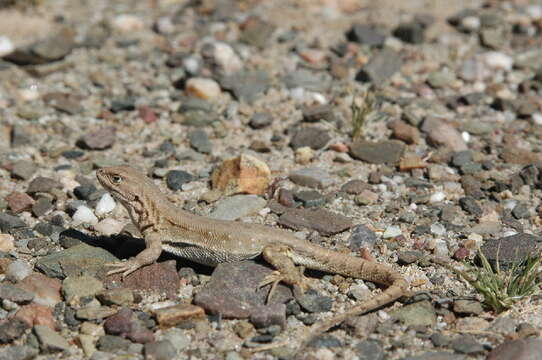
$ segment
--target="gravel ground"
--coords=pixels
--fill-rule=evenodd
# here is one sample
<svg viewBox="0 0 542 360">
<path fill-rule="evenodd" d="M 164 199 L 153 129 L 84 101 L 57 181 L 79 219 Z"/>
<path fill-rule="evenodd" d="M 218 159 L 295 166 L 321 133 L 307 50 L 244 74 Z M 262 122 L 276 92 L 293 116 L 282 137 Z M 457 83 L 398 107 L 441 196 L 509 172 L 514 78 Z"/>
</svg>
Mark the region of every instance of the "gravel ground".
<svg viewBox="0 0 542 360">
<path fill-rule="evenodd" d="M 121 359 L 293 359 L 301 335 L 310 325 L 374 296 L 382 290 L 370 282 L 307 271 L 312 290 L 296 301 L 288 287 L 280 285 L 270 304 L 265 302 L 268 287 L 257 290 L 257 283 L 273 269 L 260 260 L 221 265 L 214 270 L 164 254 L 158 262 L 127 277 L 107 276 L 106 263 L 134 256 L 144 247 L 125 210 L 100 187 L 95 177 L 96 168 L 127 163 L 147 173 L 178 206 L 204 216 L 284 227 L 322 246 L 390 265 L 410 281 L 412 294 L 375 312 L 349 320 L 316 339 L 301 356 L 308 359 L 538 359 L 542 350 L 540 300 L 536 295 L 522 299 L 511 309 L 497 315 L 471 286 L 449 270 L 427 260 L 436 255 L 459 269 L 475 258 L 479 247 L 489 260 L 506 268 L 523 256 L 540 251 L 542 160 L 542 4 L 538 1 L 434 1 L 278 0 L 31 1 L 0 1 L 0 344 L 0 359 L 64 358 Z M 363 113 L 363 121 L 354 121 L 357 109 Z"/>
</svg>

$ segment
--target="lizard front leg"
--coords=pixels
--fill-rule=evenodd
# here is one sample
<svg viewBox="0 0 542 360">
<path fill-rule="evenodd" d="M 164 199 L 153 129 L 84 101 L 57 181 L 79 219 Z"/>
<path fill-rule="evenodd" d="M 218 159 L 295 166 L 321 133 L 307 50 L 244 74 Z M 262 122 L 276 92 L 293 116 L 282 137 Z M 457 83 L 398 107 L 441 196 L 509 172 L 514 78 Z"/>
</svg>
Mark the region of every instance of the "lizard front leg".
<svg viewBox="0 0 542 360">
<path fill-rule="evenodd" d="M 265 277 L 260 283 L 260 287 L 265 285 L 272 284 L 271 290 L 268 295 L 268 301 L 272 296 L 276 287 L 281 281 L 294 287 L 294 292 L 301 291 L 302 294 L 308 287 L 305 278 L 303 275 L 303 270 L 296 267 L 291 257 L 291 249 L 284 245 L 270 244 L 265 247 L 262 251 L 263 258 L 277 270 Z"/>
<path fill-rule="evenodd" d="M 118 273 L 122 273 L 123 280 L 128 275 L 140 268 L 146 265 L 149 265 L 157 261 L 162 251 L 162 246 L 161 237 L 157 232 L 145 234 L 145 242 L 146 248 L 135 257 L 128 260 L 105 264 L 106 266 L 115 268 L 106 274 L 110 275 Z"/>
</svg>

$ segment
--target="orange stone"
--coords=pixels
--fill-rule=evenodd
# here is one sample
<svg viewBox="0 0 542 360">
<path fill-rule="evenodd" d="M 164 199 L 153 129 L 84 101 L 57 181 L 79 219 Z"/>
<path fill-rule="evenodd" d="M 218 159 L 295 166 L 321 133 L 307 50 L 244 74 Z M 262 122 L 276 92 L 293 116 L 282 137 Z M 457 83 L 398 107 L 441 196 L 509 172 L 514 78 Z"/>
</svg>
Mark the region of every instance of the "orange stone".
<svg viewBox="0 0 542 360">
<path fill-rule="evenodd" d="M 270 180 L 270 171 L 266 163 L 250 155 L 243 154 L 235 158 L 224 161 L 213 173 L 211 178 L 213 189 L 221 190 L 226 195 L 230 195 L 242 193 L 250 194 L 261 195 L 267 190 Z"/>
<path fill-rule="evenodd" d="M 55 320 L 53 316 L 53 308 L 37 304 L 38 303 L 31 303 L 31 304 L 23 306 L 16 312 L 15 317 L 20 319 L 28 323 L 31 327 L 37 325 L 43 325 L 55 330 L 56 326 Z"/>
<path fill-rule="evenodd" d="M 189 320 L 199 319 L 204 318 L 205 314 L 204 309 L 198 306 L 190 304 L 179 304 L 159 309 L 155 311 L 156 318 L 160 326 L 167 327 L 174 326 Z"/>
</svg>

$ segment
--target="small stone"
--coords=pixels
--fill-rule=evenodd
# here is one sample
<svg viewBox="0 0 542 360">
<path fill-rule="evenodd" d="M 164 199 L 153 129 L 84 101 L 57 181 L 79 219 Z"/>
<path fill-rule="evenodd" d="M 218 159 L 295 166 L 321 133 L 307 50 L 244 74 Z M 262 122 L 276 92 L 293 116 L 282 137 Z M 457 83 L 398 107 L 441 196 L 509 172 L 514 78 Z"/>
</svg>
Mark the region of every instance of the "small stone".
<svg viewBox="0 0 542 360">
<path fill-rule="evenodd" d="M 235 52 L 233 48 L 228 44 L 224 42 L 219 42 L 217 41 L 210 44 L 205 45 L 205 55 L 207 55 L 213 63 L 217 65 L 219 72 L 226 74 L 232 74 L 242 69 L 243 67 L 243 62 Z"/>
<path fill-rule="evenodd" d="M 408 265 L 416 262 L 422 258 L 423 257 L 423 253 L 419 251 L 413 250 L 409 250 L 411 251 L 402 251 L 398 252 L 397 257 L 398 255 L 398 264 L 401 265 Z"/>
<path fill-rule="evenodd" d="M 372 47 L 383 47 L 386 36 L 376 28 L 370 25 L 360 24 L 354 24 L 348 33 L 347 36 L 350 41 L 357 42 L 361 44 L 365 44 Z"/>
<path fill-rule="evenodd" d="M 400 226 L 394 225 L 390 225 L 392 226 L 388 226 L 384 232 L 383 237 L 384 238 L 393 238 L 398 236 L 402 234 L 402 230 L 401 230 Z"/>
<path fill-rule="evenodd" d="M 98 223 L 98 219 L 94 214 L 91 209 L 83 205 L 79 206 L 78 206 L 76 211 L 73 215 L 72 217 L 74 226 L 77 226 L 84 223 L 86 224 L 95 225 Z"/>
<path fill-rule="evenodd" d="M 5 274 L 8 278 L 16 280 L 18 283 L 24 279 L 32 273 L 32 269 L 26 261 L 20 260 L 15 260 L 9 264 L 5 270 Z M 10 249 L 6 249 L 3 244 L 0 248 L 0 251 L 9 253 Z M 4 235 L 8 234 L 0 234 L 0 239 Z M 0 240 L 0 244 L 2 243 Z"/>
<path fill-rule="evenodd" d="M 0 299 L 4 300 L 8 300 L 18 304 L 27 304 L 31 302 L 34 298 L 34 294 L 30 292 L 12 285 L 6 284 L 0 284 Z"/>
<path fill-rule="evenodd" d="M 530 254 L 536 254 L 540 249 L 541 240 L 539 237 L 525 233 L 519 233 L 517 234 L 489 240 L 481 247 L 481 251 L 493 267 L 498 260 L 500 266 L 503 270 L 509 268 L 512 264 L 522 260 Z"/>
<path fill-rule="evenodd" d="M 395 164 L 399 162 L 404 152 L 405 147 L 404 143 L 397 141 L 392 141 L 370 142 L 363 140 L 358 140 L 350 145 L 350 153 L 354 158 L 371 163 L 380 164 Z"/>
<path fill-rule="evenodd" d="M 475 337 L 468 335 L 457 336 L 450 344 L 450 347 L 457 352 L 465 354 L 474 354 L 483 353 L 484 349 L 483 345 L 476 341 Z"/>
<path fill-rule="evenodd" d="M 461 247 L 453 253 L 453 258 L 458 261 L 462 261 L 466 259 L 470 254 L 470 252 L 467 248 L 463 247 Z"/>
<path fill-rule="evenodd" d="M 446 193 L 445 193 L 441 191 L 434 192 L 436 193 L 431 194 L 430 199 L 429 198 L 430 203 L 437 203 L 441 202 L 446 199 Z"/>
<path fill-rule="evenodd" d="M 44 95 L 42 99 L 49 105 L 55 109 L 68 114 L 73 115 L 78 114 L 84 111 L 84 109 L 78 101 L 74 99 L 68 94 L 63 93 L 59 92 L 53 92 Z"/>
<path fill-rule="evenodd" d="M 487 360 L 514 360 L 518 359 L 533 360 L 537 359 L 542 351 L 542 341 L 538 338 L 529 338 L 525 339 L 507 339 L 488 353 Z"/>
<path fill-rule="evenodd" d="M 102 291 L 104 287 L 102 282 L 94 277 L 86 275 L 80 276 L 69 276 L 63 280 L 62 288 L 62 292 L 65 298 L 68 302 L 88 296 L 93 296 Z"/>
<path fill-rule="evenodd" d="M 283 80 L 285 84 L 288 89 L 293 89 L 300 88 L 311 91 L 318 92 L 326 91 L 329 86 L 329 81 L 325 78 L 305 69 L 295 70 L 296 71 L 291 72 L 284 76 Z"/>
<path fill-rule="evenodd" d="M 467 150 L 467 146 L 459 131 L 449 124 L 435 118 L 427 118 L 424 122 L 421 129 L 427 134 L 427 139 L 430 144 L 436 147 L 446 147 L 457 152 Z"/>
<path fill-rule="evenodd" d="M 182 330 L 178 328 L 172 328 L 162 333 L 162 340 L 169 340 L 173 345 L 176 348 L 177 352 L 180 352 L 187 348 L 191 343 L 191 338 L 185 334 L 185 330 Z"/>
<path fill-rule="evenodd" d="M 159 119 L 155 111 L 150 107 L 146 105 L 143 105 L 138 108 L 139 117 L 145 122 L 143 123 L 150 124 L 155 122 Z"/>
<path fill-rule="evenodd" d="M 403 41 L 408 43 L 415 44 L 420 44 L 424 42 L 424 34 L 425 28 L 418 22 L 407 23 L 401 24 L 393 31 L 393 35 Z"/>
<path fill-rule="evenodd" d="M 480 302 L 471 300 L 458 299 L 454 301 L 453 310 L 456 313 L 462 315 L 479 315 L 484 312 L 483 308 Z"/>
<path fill-rule="evenodd" d="M 225 220 L 235 220 L 253 214 L 257 213 L 266 206 L 267 202 L 261 197 L 254 195 L 234 195 L 219 202 L 215 208 L 209 216 L 211 218 Z"/>
<path fill-rule="evenodd" d="M 354 201 L 358 206 L 365 206 L 373 204 L 378 201 L 379 196 L 378 194 L 367 189 L 365 190 L 364 190 L 359 194 L 355 196 Z"/>
<path fill-rule="evenodd" d="M 226 195 L 230 195 L 238 193 L 243 193 L 256 195 L 260 195 L 265 193 L 268 187 L 270 180 L 270 171 L 266 163 L 250 155 L 242 154 L 235 158 L 224 161 L 212 174 L 211 179 L 213 189 L 219 189 Z"/>
<path fill-rule="evenodd" d="M 516 205 L 512 211 L 512 215 L 517 219 L 525 219 L 530 217 L 531 215 L 528 207 L 527 204 L 521 202 Z"/>
<path fill-rule="evenodd" d="M 278 223 L 283 226 L 297 230 L 310 229 L 318 231 L 322 235 L 327 236 L 339 233 L 348 229 L 353 225 L 350 218 L 334 213 L 324 209 L 288 209 L 279 218 Z"/>
<path fill-rule="evenodd" d="M 385 82 L 398 71 L 399 71 L 402 64 L 402 60 L 398 53 L 388 48 L 385 48 L 371 58 L 367 64 L 365 64 L 356 77 L 356 80 L 363 82 L 371 82 L 376 84 L 380 84 Z"/>
<path fill-rule="evenodd" d="M 365 340 L 356 344 L 354 348 L 359 360 L 384 360 L 386 354 L 380 342 L 373 340 Z"/>
<path fill-rule="evenodd" d="M 115 143 L 116 137 L 116 129 L 113 127 L 104 127 L 99 129 L 92 131 L 86 134 L 81 138 L 80 142 L 83 147 L 92 150 L 103 150 L 111 147 Z"/>
<path fill-rule="evenodd" d="M 93 304 L 89 306 L 77 309 L 75 316 L 77 319 L 84 320 L 90 320 L 94 321 L 96 320 L 100 321 L 111 316 L 116 313 L 116 310 L 110 307 L 104 306 L 97 306 Z"/>
<path fill-rule="evenodd" d="M 302 296 L 297 300 L 298 302 L 304 310 L 310 313 L 314 313 L 325 312 L 330 311 L 332 307 L 333 301 L 330 297 L 320 295 L 314 291 L 309 290 Z"/>
<path fill-rule="evenodd" d="M 114 210 L 116 206 L 116 203 L 113 197 L 108 193 L 104 193 L 96 205 L 95 212 L 97 216 L 102 216 Z"/>
<path fill-rule="evenodd" d="M 206 78 L 190 78 L 186 83 L 186 92 L 190 95 L 204 99 L 210 99 L 217 98 L 221 93 L 220 86 L 214 80 Z"/>
<path fill-rule="evenodd" d="M 3 57 L 4 60 L 20 65 L 37 65 L 60 60 L 69 54 L 75 45 L 75 31 L 67 26 L 63 26 L 56 32 L 52 32 L 45 37 L 37 41 L 22 47 L 19 47 L 9 54 Z"/>
<path fill-rule="evenodd" d="M 403 306 L 396 310 L 390 312 L 390 316 L 394 319 L 396 319 L 406 326 L 413 327 L 428 327 L 432 328 L 436 325 L 437 321 L 437 316 L 433 307 L 429 301 L 423 301 Z"/>
<path fill-rule="evenodd" d="M 128 34 L 136 32 L 141 30 L 145 27 L 144 23 L 142 19 L 134 15 L 126 14 L 121 14 L 112 19 L 111 24 L 112 28 L 117 31 Z"/>
<path fill-rule="evenodd" d="M 176 262 L 172 260 L 156 263 L 141 268 L 124 278 L 123 282 L 123 286 L 136 291 L 167 296 L 169 298 L 175 297 L 180 287 L 179 276 L 176 269 Z M 111 281 L 120 280 L 120 275 L 115 275 L 110 278 Z"/>
<path fill-rule="evenodd" d="M 291 147 L 295 150 L 302 147 L 309 147 L 315 150 L 321 149 L 328 144 L 331 139 L 331 134 L 330 136 L 329 130 L 314 126 L 305 126 L 297 129 L 293 134 L 290 144 Z"/>
<path fill-rule="evenodd" d="M 345 192 L 349 194 L 353 194 L 355 195 L 359 194 L 365 190 L 369 189 L 370 185 L 365 182 L 361 180 L 355 179 L 357 180 L 351 180 L 341 186 L 341 191 Z"/>
<path fill-rule="evenodd" d="M 28 345 L 15 345 L 11 346 L 3 347 L 0 351 L 0 360 L 30 360 L 35 358 L 39 354 L 39 349 L 33 347 Z"/>
<path fill-rule="evenodd" d="M 231 91 L 237 100 L 243 100 L 250 104 L 252 103 L 267 91 L 271 83 L 269 75 L 264 71 L 249 71 L 245 72 L 243 71 L 223 77 L 220 81 L 221 87 Z"/>
<path fill-rule="evenodd" d="M 295 155 L 295 159 L 296 163 L 301 164 L 306 164 L 310 163 L 313 159 L 315 155 L 315 151 L 310 147 L 309 146 L 305 146 L 297 149 L 296 148 Z"/>
<path fill-rule="evenodd" d="M 262 129 L 272 124 L 273 118 L 271 114 L 267 113 L 259 112 L 260 113 L 255 113 L 250 120 L 249 125 L 251 128 L 256 129 Z"/>
<path fill-rule="evenodd" d="M 311 190 L 307 190 L 309 191 L 301 191 L 294 194 L 295 201 L 296 200 L 302 202 L 303 206 L 307 208 L 310 207 L 316 207 L 321 206 L 325 203 L 325 199 L 323 195 L 317 191 Z"/>
<path fill-rule="evenodd" d="M 464 210 L 468 213 L 475 216 L 480 216 L 484 213 L 482 209 L 478 204 L 475 199 L 469 196 L 464 197 L 459 199 L 459 203 L 463 210 Z"/>
<path fill-rule="evenodd" d="M 130 96 L 128 97 L 115 99 L 111 100 L 111 102 L 110 111 L 113 113 L 117 113 L 127 111 L 131 111 L 135 110 L 135 98 Z"/>
<path fill-rule="evenodd" d="M 72 191 L 74 191 L 74 195 L 80 200 L 85 200 L 87 201 L 91 199 L 92 194 L 96 192 L 97 188 L 92 184 L 84 184 L 79 186 L 78 186 Z"/>
<path fill-rule="evenodd" d="M 275 304 L 268 306 L 262 306 L 252 312 L 250 319 L 251 323 L 257 328 L 267 328 L 274 325 L 277 325 L 284 329 L 286 326 L 286 304 L 279 304 L 275 303 Z"/>
<path fill-rule="evenodd" d="M 119 336 L 105 335 L 99 338 L 96 344 L 97 349 L 101 351 L 111 353 L 115 353 L 121 351 L 127 351 L 131 345 L 131 341 L 130 341 Z"/>
<path fill-rule="evenodd" d="M 292 171 L 289 175 L 290 180 L 296 184 L 301 186 L 305 186 L 313 188 L 317 188 L 322 189 L 326 188 L 334 183 L 334 180 L 328 173 L 321 169 L 316 167 L 310 167 L 308 168 L 304 168 Z"/>
<path fill-rule="evenodd" d="M 190 321 L 196 320 L 200 320 L 205 318 L 205 312 L 203 308 L 199 306 L 188 304 L 179 304 L 171 306 L 158 309 L 154 312 L 158 323 L 161 326 L 167 327 L 174 326 Z"/>
<path fill-rule="evenodd" d="M 36 165 L 33 162 L 25 160 L 22 160 L 15 162 L 11 171 L 12 176 L 16 178 L 24 180 L 28 180 L 35 173 L 37 169 Z"/>
<path fill-rule="evenodd" d="M 209 154 L 212 152 L 212 144 L 209 139 L 206 132 L 202 129 L 198 129 L 191 131 L 188 135 L 191 147 L 200 153 Z"/>
<path fill-rule="evenodd" d="M 174 191 L 181 190 L 183 185 L 189 182 L 193 181 L 194 177 L 189 173 L 185 171 L 181 170 L 172 170 L 167 172 L 166 177 L 166 183 L 169 189 Z"/>
<path fill-rule="evenodd" d="M 10 343 L 17 339 L 19 339 L 29 327 L 30 327 L 28 323 L 20 319 L 16 318 L 12 318 L 11 320 L 5 320 L 0 322 L 0 343 L 3 344 Z"/>
<path fill-rule="evenodd" d="M 30 183 L 27 190 L 27 193 L 32 194 L 40 192 L 47 193 L 51 193 L 53 190 L 62 188 L 62 184 L 59 182 L 53 179 L 45 177 L 35 177 Z"/>
<path fill-rule="evenodd" d="M 124 288 L 115 288 L 113 289 L 109 289 L 97 294 L 97 297 L 103 305 L 109 306 L 113 305 L 126 306 L 130 306 L 134 301 L 134 295 L 132 290 Z"/>
<path fill-rule="evenodd" d="M 53 204 L 51 199 L 47 197 L 40 197 L 32 206 L 31 210 L 34 216 L 37 217 L 41 217 L 45 215 L 50 211 L 53 209 Z"/>
<path fill-rule="evenodd" d="M 362 248 L 365 248 L 369 250 L 372 250 L 376 242 L 377 238 L 375 232 L 365 225 L 361 224 L 354 227 L 348 240 L 349 248 L 353 251 L 357 251 Z"/>
<path fill-rule="evenodd" d="M 18 283 L 17 286 L 34 294 L 34 299 L 32 304 L 28 305 L 27 311 L 31 314 L 34 319 L 32 323 L 39 323 L 46 325 L 48 324 L 41 321 L 43 320 L 47 323 L 49 316 L 52 320 L 51 310 L 57 303 L 61 302 L 61 282 L 57 279 L 48 277 L 40 273 L 31 272 Z M 18 274 L 18 276 L 22 276 L 24 274 Z M 21 311 L 26 307 L 22 307 L 20 311 Z M 16 279 L 17 277 L 9 275 Z M 29 270 L 22 270 L 27 272 Z"/>
<path fill-rule="evenodd" d="M 19 217 L 15 216 L 5 213 L 0 213 L 0 230 L 3 232 L 8 232 L 13 229 L 25 227 L 26 225 Z"/>
<path fill-rule="evenodd" d="M 430 73 L 427 79 L 428 84 L 432 87 L 437 89 L 444 88 L 451 86 L 455 82 L 456 78 L 454 73 L 448 70 L 444 70 L 442 71 L 437 71 Z"/>
<path fill-rule="evenodd" d="M 40 325 L 36 325 L 34 328 L 34 332 L 38 340 L 40 345 L 40 349 L 45 352 L 57 352 L 66 351 L 70 348 L 70 344 L 63 337 L 53 330 L 46 326 Z"/>
<path fill-rule="evenodd" d="M 114 234 L 118 234 L 121 233 L 124 226 L 122 223 L 112 218 L 107 218 L 102 220 L 97 224 L 93 226 L 94 228 L 97 232 L 106 236 L 110 236 Z"/>
<path fill-rule="evenodd" d="M 29 196 L 25 193 L 15 191 L 7 195 L 5 199 L 8 203 L 8 207 L 12 210 L 12 212 L 16 214 L 27 210 L 31 209 L 35 201 Z"/>
<path fill-rule="evenodd" d="M 474 199 L 481 199 L 485 196 L 481 188 L 481 183 L 477 179 L 472 176 L 468 175 L 461 177 L 461 184 L 465 193 L 465 195 L 473 198 Z"/>
<path fill-rule="evenodd" d="M 166 360 L 173 359 L 177 357 L 177 352 L 175 347 L 170 341 L 166 340 L 151 342 L 145 344 L 144 351 L 145 359 L 160 360 Z"/>
<path fill-rule="evenodd" d="M 398 139 L 408 144 L 416 144 L 420 142 L 420 135 L 419 131 L 416 127 L 409 125 L 404 122 L 400 120 L 397 120 L 390 123 L 389 127 L 393 132 L 393 136 Z"/>
<path fill-rule="evenodd" d="M 260 18 L 255 16 L 251 16 L 246 20 L 243 23 L 241 27 L 242 31 L 240 38 L 240 40 L 250 45 L 263 49 L 267 47 L 269 41 L 272 36 L 275 29 L 275 26 L 265 21 Z"/>
</svg>

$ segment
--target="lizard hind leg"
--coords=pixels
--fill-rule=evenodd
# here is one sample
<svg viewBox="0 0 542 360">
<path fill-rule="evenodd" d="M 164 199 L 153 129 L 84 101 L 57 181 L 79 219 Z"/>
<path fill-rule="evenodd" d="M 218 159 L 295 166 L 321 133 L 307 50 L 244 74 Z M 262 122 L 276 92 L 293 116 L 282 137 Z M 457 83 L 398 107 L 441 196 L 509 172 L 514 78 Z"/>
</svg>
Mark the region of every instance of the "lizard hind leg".
<svg viewBox="0 0 542 360">
<path fill-rule="evenodd" d="M 272 285 L 267 298 L 268 303 L 273 294 L 278 283 L 283 282 L 294 287 L 294 293 L 303 292 L 308 289 L 307 281 L 303 275 L 304 268 L 297 268 L 294 263 L 290 255 L 291 251 L 287 246 L 273 244 L 265 247 L 262 251 L 262 255 L 265 260 L 273 266 L 276 270 L 264 278 L 259 285 L 261 287 L 272 283 Z"/>
</svg>

